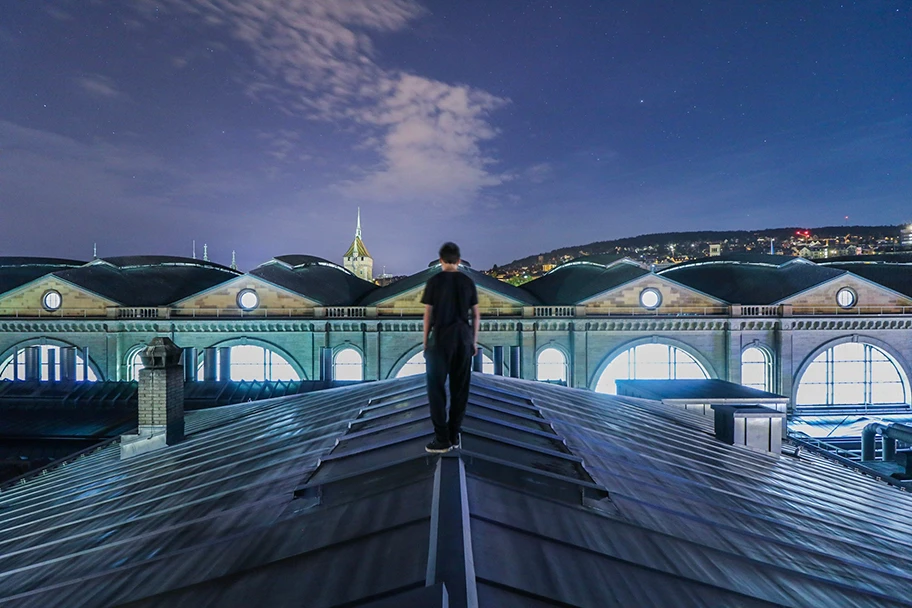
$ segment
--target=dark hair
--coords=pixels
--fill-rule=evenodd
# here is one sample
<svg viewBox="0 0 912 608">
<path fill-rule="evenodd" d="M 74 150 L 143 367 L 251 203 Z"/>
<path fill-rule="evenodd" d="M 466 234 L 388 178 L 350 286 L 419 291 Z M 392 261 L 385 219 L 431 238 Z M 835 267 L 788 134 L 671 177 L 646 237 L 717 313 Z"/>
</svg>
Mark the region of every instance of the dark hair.
<svg viewBox="0 0 912 608">
<path fill-rule="evenodd" d="M 439 256 L 442 261 L 449 264 L 457 264 L 460 260 L 461 256 L 459 246 L 452 242 L 446 242 L 441 247 L 439 251 Z"/>
</svg>

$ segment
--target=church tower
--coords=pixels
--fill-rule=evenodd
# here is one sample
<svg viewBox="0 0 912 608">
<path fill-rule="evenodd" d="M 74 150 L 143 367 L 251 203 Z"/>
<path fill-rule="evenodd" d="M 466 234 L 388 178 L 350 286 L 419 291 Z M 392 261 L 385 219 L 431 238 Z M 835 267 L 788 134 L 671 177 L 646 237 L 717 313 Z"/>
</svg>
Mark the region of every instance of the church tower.
<svg viewBox="0 0 912 608">
<path fill-rule="evenodd" d="M 355 234 L 355 238 L 348 250 L 345 254 L 343 260 L 344 267 L 360 278 L 369 281 L 373 281 L 372 267 L 373 269 L 373 261 L 361 238 L 360 207 L 358 210 L 357 225 Z"/>
</svg>

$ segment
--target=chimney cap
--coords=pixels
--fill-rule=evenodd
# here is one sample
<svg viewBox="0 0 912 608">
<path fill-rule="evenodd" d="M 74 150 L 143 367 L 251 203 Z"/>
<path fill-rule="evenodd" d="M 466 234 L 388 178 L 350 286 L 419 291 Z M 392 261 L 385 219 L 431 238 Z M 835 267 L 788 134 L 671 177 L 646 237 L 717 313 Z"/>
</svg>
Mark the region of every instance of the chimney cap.
<svg viewBox="0 0 912 608">
<path fill-rule="evenodd" d="M 146 348 L 141 351 L 140 355 L 144 368 L 159 369 L 181 365 L 182 349 L 175 344 L 170 338 L 164 337 L 156 337 L 150 341 Z"/>
</svg>

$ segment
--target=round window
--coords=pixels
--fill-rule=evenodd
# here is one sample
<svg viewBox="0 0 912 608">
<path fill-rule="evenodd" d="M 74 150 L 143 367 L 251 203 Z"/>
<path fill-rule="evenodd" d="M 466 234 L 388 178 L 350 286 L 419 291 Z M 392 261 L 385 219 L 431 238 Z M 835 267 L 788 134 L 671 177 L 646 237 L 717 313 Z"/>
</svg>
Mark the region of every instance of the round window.
<svg viewBox="0 0 912 608">
<path fill-rule="evenodd" d="M 857 295 L 851 288 L 841 288 L 836 295 L 836 299 L 839 306 L 843 308 L 852 308 L 857 303 Z"/>
<path fill-rule="evenodd" d="M 239 307 L 244 310 L 249 311 L 256 309 L 259 304 L 259 299 L 257 293 L 252 289 L 244 289 L 238 294 L 237 301 Z"/>
<path fill-rule="evenodd" d="M 42 297 L 42 304 L 47 311 L 56 311 L 62 306 L 62 297 L 60 293 L 54 290 L 48 290 Z"/>
<path fill-rule="evenodd" d="M 655 309 L 660 306 L 662 299 L 661 294 L 657 289 L 651 288 L 647 288 L 642 291 L 639 298 L 641 304 L 644 308 L 651 309 Z"/>
</svg>

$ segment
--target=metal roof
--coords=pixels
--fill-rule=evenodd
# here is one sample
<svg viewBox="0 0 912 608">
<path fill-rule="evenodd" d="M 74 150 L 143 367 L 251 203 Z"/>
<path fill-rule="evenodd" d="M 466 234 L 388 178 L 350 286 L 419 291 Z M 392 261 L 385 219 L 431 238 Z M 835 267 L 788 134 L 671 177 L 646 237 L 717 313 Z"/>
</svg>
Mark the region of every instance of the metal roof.
<svg viewBox="0 0 912 608">
<path fill-rule="evenodd" d="M 785 298 L 825 282 L 845 272 L 840 270 L 798 261 L 794 258 L 780 265 L 775 265 L 708 258 L 696 263 L 687 263 L 659 271 L 660 275 L 733 304 L 755 305 L 774 304 Z M 785 256 L 761 256 L 779 258 Z"/>
<path fill-rule="evenodd" d="M 598 294 L 622 285 L 650 273 L 650 272 L 634 262 L 622 262 L 607 266 L 588 262 L 586 257 L 561 266 L 541 277 L 522 285 L 522 289 L 534 295 L 544 303 L 556 305 L 571 305 L 576 304 Z"/>
<path fill-rule="evenodd" d="M 165 306 L 239 276 L 241 273 L 213 263 L 186 258 L 159 256 L 132 256 L 97 260 L 80 267 L 54 272 L 54 276 L 86 290 L 124 306 Z"/>
<path fill-rule="evenodd" d="M 72 260 L 48 258 L 12 257 L 0 257 L 0 294 L 10 291 L 55 271 L 82 266 L 85 262 Z"/>
<path fill-rule="evenodd" d="M 302 262 L 290 267 L 287 262 L 278 259 L 262 265 L 253 270 L 249 274 L 299 294 L 322 305 L 333 306 L 348 305 L 377 288 L 375 284 L 364 280 L 338 265 L 323 261 Z"/>
<path fill-rule="evenodd" d="M 373 305 L 399 296 L 418 287 L 424 286 L 431 277 L 441 271 L 439 263 L 434 266 L 384 287 L 379 288 L 369 293 L 357 303 L 361 305 Z M 538 298 L 524 290 L 462 265 L 459 270 L 472 278 L 476 286 L 501 295 L 522 304 L 534 305 L 539 303 Z"/>
<path fill-rule="evenodd" d="M 177 445 L 122 461 L 115 443 L 1 491 L 0 505 L 0 602 L 13 606 L 192 605 L 441 606 L 444 588 L 452 606 L 549 606 L 909 606 L 912 583 L 912 496 L 813 454 L 778 458 L 716 441 L 709 420 L 660 403 L 475 374 L 460 450 L 438 458 L 422 452 L 431 432 L 422 378 L 407 378 L 187 413 L 187 438 Z"/>
<path fill-rule="evenodd" d="M 755 402 L 774 401 L 779 402 L 788 401 L 788 397 L 719 379 L 708 379 L 692 380 L 682 379 L 680 380 L 616 380 L 619 394 L 659 401 L 697 401 L 709 403 L 728 402 Z"/>
<path fill-rule="evenodd" d="M 912 264 L 868 261 L 854 261 L 832 262 L 820 265 L 828 268 L 846 271 L 899 293 L 912 297 Z"/>
</svg>

